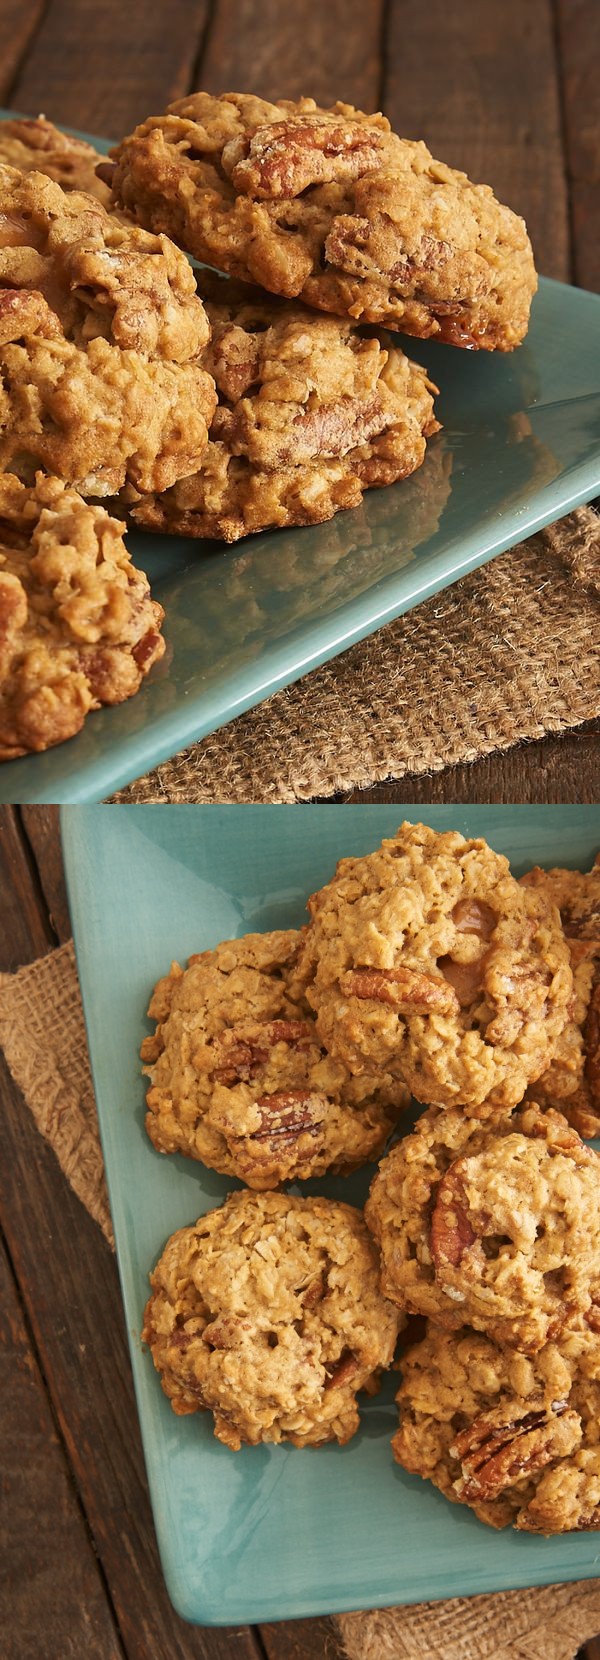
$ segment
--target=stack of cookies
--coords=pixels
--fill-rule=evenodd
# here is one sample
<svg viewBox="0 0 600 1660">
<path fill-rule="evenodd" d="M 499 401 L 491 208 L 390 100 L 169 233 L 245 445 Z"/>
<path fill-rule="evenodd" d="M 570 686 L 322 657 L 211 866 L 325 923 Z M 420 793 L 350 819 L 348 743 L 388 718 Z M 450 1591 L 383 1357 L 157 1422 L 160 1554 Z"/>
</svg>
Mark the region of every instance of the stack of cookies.
<svg viewBox="0 0 600 1660">
<path fill-rule="evenodd" d="M 160 1153 L 182 1153 L 247 1184 L 220 1208 L 171 1238 L 154 1272 L 143 1332 L 175 1411 L 212 1410 L 216 1435 L 228 1445 L 289 1440 L 298 1446 L 347 1441 L 358 1426 L 357 1391 L 374 1390 L 404 1328 L 399 1430 L 392 1441 L 395 1459 L 491 1524 L 547 1533 L 600 1524 L 600 1158 L 579 1136 L 600 1130 L 598 1043 L 600 1000 L 600 861 L 590 874 L 536 869 L 517 882 L 506 860 L 484 842 L 407 823 L 372 855 L 342 859 L 332 880 L 310 899 L 308 928 L 244 937 L 193 958 L 158 983 L 148 1011 L 156 1024 L 141 1053 L 149 1077 L 147 1131 Z M 345 1173 L 380 1155 L 389 1137 L 397 1138 L 379 1165 L 363 1215 L 349 1205 L 282 1192 L 280 1185 L 332 1172 Z M 426 1107 L 414 1131 L 401 1137 L 401 1119 L 412 1095 Z"/>
<path fill-rule="evenodd" d="M 145 122 L 115 149 L 111 163 L 41 120 L 0 123 L 0 460 L 3 527 L 0 542 L 0 759 L 47 747 L 78 731 L 89 708 L 130 695 L 163 651 L 160 608 L 151 602 L 145 577 L 132 571 L 120 524 L 94 503 L 111 496 L 132 522 L 152 530 L 231 542 L 262 529 L 320 523 L 361 502 L 363 491 L 405 479 L 423 463 L 427 441 L 439 430 L 428 374 L 401 350 L 397 332 L 470 348 L 511 351 L 525 336 L 537 276 L 525 226 L 491 191 L 435 160 L 423 144 L 399 139 L 382 115 L 368 116 L 342 103 L 323 111 L 311 99 L 273 104 L 250 95 L 197 93 Z M 46 516 L 48 481 L 67 492 L 69 527 Z M 85 551 L 106 539 L 113 558 L 96 557 L 97 579 Z M 218 270 L 193 273 L 186 254 Z"/>
</svg>

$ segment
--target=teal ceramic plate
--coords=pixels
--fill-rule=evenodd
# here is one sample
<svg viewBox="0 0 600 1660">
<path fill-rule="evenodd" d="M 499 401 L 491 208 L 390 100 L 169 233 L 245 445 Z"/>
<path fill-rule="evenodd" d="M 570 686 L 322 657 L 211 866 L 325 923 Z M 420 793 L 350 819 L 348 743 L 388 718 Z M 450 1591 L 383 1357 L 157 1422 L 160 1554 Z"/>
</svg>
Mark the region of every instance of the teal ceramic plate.
<svg viewBox="0 0 600 1660">
<path fill-rule="evenodd" d="M 590 1532 L 550 1539 L 489 1530 L 467 1510 L 448 1504 L 431 1486 L 394 1466 L 389 1443 L 397 1421 L 393 1398 L 398 1379 L 391 1373 L 378 1397 L 364 1402 L 361 1430 L 345 1449 L 246 1448 L 234 1455 L 215 1440 L 209 1414 L 176 1419 L 139 1338 L 148 1274 L 170 1233 L 216 1205 L 236 1184 L 188 1161 L 156 1153 L 144 1132 L 144 1092 L 136 1055 L 148 1027 L 144 1015 L 151 987 L 172 961 L 247 931 L 301 925 L 307 896 L 330 875 L 338 856 L 368 851 L 406 815 L 418 821 L 422 810 L 396 807 L 135 807 L 64 808 L 61 824 L 68 885 L 141 1424 L 159 1546 L 170 1597 L 184 1618 L 206 1624 L 235 1624 L 418 1601 L 596 1576 L 600 1570 L 600 1536 Z M 600 808 L 442 807 L 426 809 L 432 825 L 483 835 L 511 858 L 517 875 L 534 862 L 588 867 L 600 843 Z M 325 1180 L 302 1186 L 362 1204 L 370 1177 L 364 1172 L 350 1179 Z"/>
<path fill-rule="evenodd" d="M 81 802 L 101 800 L 193 741 L 204 736 L 490 558 L 600 491 L 600 297 L 545 280 L 535 298 L 528 341 L 512 355 L 472 353 L 403 338 L 406 351 L 427 366 L 440 391 L 439 412 L 445 430 L 431 444 L 424 465 L 412 479 L 366 496 L 362 506 L 322 526 L 257 535 L 227 552 L 220 544 L 133 533 L 129 542 L 134 559 L 145 569 L 166 612 L 167 657 L 135 698 L 120 707 L 94 713 L 79 736 L 45 754 L 0 766 L 0 801 Z"/>
</svg>

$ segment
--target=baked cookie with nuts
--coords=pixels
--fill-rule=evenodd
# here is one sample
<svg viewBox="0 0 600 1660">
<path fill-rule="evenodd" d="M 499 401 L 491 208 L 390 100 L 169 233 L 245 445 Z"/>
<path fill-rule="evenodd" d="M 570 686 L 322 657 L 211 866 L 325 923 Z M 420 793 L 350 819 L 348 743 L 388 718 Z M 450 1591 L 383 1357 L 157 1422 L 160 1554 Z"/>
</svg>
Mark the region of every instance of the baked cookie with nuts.
<svg viewBox="0 0 600 1660">
<path fill-rule="evenodd" d="M 456 1110 L 425 1112 L 412 1133 L 397 1144 L 381 1163 L 365 1209 L 365 1218 L 381 1249 L 383 1292 L 408 1312 L 425 1314 L 449 1329 L 467 1323 L 511 1347 L 535 1352 L 577 1314 L 594 1311 L 600 1283 L 600 1159 L 560 1114 L 531 1104 L 488 1125 L 479 1125 Z"/>
<path fill-rule="evenodd" d="M 268 528 L 324 522 L 341 509 L 359 505 L 365 489 L 409 477 L 425 459 L 426 439 L 440 428 L 433 411 L 433 387 L 424 370 L 409 361 L 401 350 L 371 331 L 366 335 L 348 321 L 312 313 L 304 306 L 264 296 L 255 289 L 202 272 L 197 281 L 211 327 L 211 340 L 202 361 L 217 385 L 218 403 L 210 431 L 210 441 L 198 472 L 159 495 L 131 496 L 131 518 L 145 528 L 228 541 Z"/>
<path fill-rule="evenodd" d="M 39 467 L 75 486 L 85 497 L 114 495 L 127 481 L 141 490 L 162 490 L 193 471 L 203 455 L 216 400 L 214 382 L 200 361 L 210 330 L 188 261 L 166 238 L 152 236 L 107 214 L 99 201 L 75 191 L 67 192 L 40 173 L 22 174 L 0 165 L 0 213 L 3 221 L 0 254 L 0 466 L 31 484 Z"/>
<path fill-rule="evenodd" d="M 403 1468 L 433 1482 L 448 1499 L 471 1507 L 480 1520 L 497 1529 L 511 1524 L 518 1530 L 547 1535 L 570 1531 L 600 1528 L 600 1339 L 582 1326 L 545 1345 L 533 1358 L 508 1350 L 466 1328 L 451 1334 L 430 1323 L 425 1339 L 407 1352 L 402 1361 L 403 1382 L 397 1397 L 401 1424 L 392 1441 L 394 1457 Z"/>
<path fill-rule="evenodd" d="M 505 351 L 519 344 L 526 332 L 536 278 L 531 247 L 523 220 L 496 200 L 489 186 L 472 184 L 467 176 L 434 159 L 425 145 L 397 137 L 382 114 L 367 115 L 342 102 L 323 110 L 310 98 L 272 103 L 250 94 L 229 93 L 216 97 L 199 91 L 169 106 L 166 113 L 146 120 L 112 152 L 113 164 L 101 164 L 100 175 L 111 183 L 116 201 L 148 228 L 165 232 L 201 261 L 288 298 L 300 298 L 313 308 L 422 337 L 433 336 L 455 345 Z"/>
<path fill-rule="evenodd" d="M 318 1031 L 328 1050 L 356 1073 L 378 1064 L 402 1079 L 420 1102 L 443 1106 L 458 1103 L 467 1111 L 485 1114 L 515 1106 L 549 1064 L 568 1017 L 573 982 L 568 949 L 556 909 L 543 894 L 521 887 L 511 875 L 508 861 L 480 838 L 467 840 L 456 831 L 440 833 L 423 825 L 405 824 L 373 854 L 342 859 L 332 880 L 308 901 L 312 919 L 302 954 L 308 1001 L 316 1012 Z"/>
<path fill-rule="evenodd" d="M 243 1190 L 170 1238 L 153 1273 L 142 1333 L 174 1412 L 185 1414 L 207 1409 L 213 1413 L 215 1436 L 235 1451 L 244 1443 L 291 1441 L 297 1447 L 347 1442 L 359 1427 L 357 1392 L 375 1393 L 381 1371 L 392 1363 L 400 1319 L 398 1312 L 379 1292 L 377 1255 L 360 1213 L 348 1205 L 321 1198 L 300 1198 L 276 1193 L 258 1194 Z"/>
<path fill-rule="evenodd" d="M 161 633 L 162 607 L 151 598 L 147 577 L 134 566 L 121 538 L 125 527 L 99 506 L 86 503 L 60 480 L 38 474 L 34 487 L 28 488 L 12 475 L 0 475 L 0 760 L 8 760 L 31 751 L 42 751 L 76 734 L 81 728 L 89 711 L 103 704 L 118 704 L 135 693 L 152 665 L 163 655 L 165 645 Z"/>
<path fill-rule="evenodd" d="M 157 1021 L 155 1033 L 142 1044 L 142 1060 L 151 1082 L 147 1095 L 147 1131 L 158 1152 L 181 1152 L 258 1190 L 332 1171 L 347 1172 L 378 1156 L 409 1096 L 402 1086 L 383 1073 L 356 1079 L 326 1054 L 316 1034 L 314 1018 L 294 982 L 300 934 L 291 930 L 245 936 L 191 958 L 185 971 L 175 964 L 153 993 L 148 1014 Z"/>
<path fill-rule="evenodd" d="M 0 121 L 0 163 L 26 173 L 36 171 L 50 177 L 65 190 L 84 191 L 98 198 L 106 208 L 110 207 L 111 198 L 109 188 L 97 175 L 96 168 L 106 158 L 88 142 L 60 130 L 41 114 L 37 119 L 21 118 L 17 117 Z"/>
<path fill-rule="evenodd" d="M 583 1137 L 600 1136 L 600 854 L 589 873 L 558 868 L 547 870 L 536 867 L 521 879 L 524 884 L 547 896 L 558 908 L 570 951 L 574 982 L 574 996 L 571 1016 L 560 1038 L 550 1065 L 535 1084 L 535 1097 L 543 1105 L 549 1104 L 560 1109 Z"/>
</svg>

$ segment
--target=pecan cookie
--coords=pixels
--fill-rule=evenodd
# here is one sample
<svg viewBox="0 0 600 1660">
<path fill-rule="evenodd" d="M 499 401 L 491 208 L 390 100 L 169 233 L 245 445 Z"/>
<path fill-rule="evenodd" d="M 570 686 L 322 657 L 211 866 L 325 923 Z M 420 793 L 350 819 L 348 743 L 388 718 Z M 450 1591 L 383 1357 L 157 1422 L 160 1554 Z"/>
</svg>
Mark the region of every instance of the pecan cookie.
<svg viewBox="0 0 600 1660">
<path fill-rule="evenodd" d="M 120 203 L 145 226 L 166 232 L 198 259 L 289 298 L 302 297 L 311 307 L 424 337 L 432 335 L 456 345 L 510 351 L 525 336 L 536 279 L 532 253 L 524 221 L 496 200 L 489 186 L 473 185 L 466 176 L 435 160 L 423 143 L 399 139 L 381 114 L 368 116 L 341 102 L 324 111 L 311 99 L 271 103 L 249 94 L 212 95 L 197 92 L 170 106 L 165 114 L 145 121 L 113 151 L 113 165 L 99 168 Z"/>
<path fill-rule="evenodd" d="M 244 1190 L 232 1194 L 225 1204 L 172 1236 L 150 1278 L 153 1292 L 145 1311 L 143 1334 L 174 1411 L 180 1415 L 206 1409 L 213 1411 L 215 1436 L 235 1451 L 244 1443 L 292 1441 L 298 1447 L 348 1441 L 359 1426 L 357 1391 L 376 1392 L 380 1371 L 391 1364 L 400 1323 L 398 1312 L 379 1294 L 376 1252 L 358 1210 L 323 1198 L 304 1199 L 281 1194 L 255 1194 Z"/>
<path fill-rule="evenodd" d="M 589 873 L 556 868 L 549 871 L 536 867 L 522 878 L 523 884 L 545 894 L 559 909 L 571 956 L 574 984 L 572 1015 L 562 1034 L 549 1067 L 536 1082 L 535 1095 L 542 1105 L 549 1104 L 559 1108 L 582 1136 L 593 1137 L 600 1136 L 600 853 Z"/>
<path fill-rule="evenodd" d="M 121 537 L 125 527 L 99 506 L 87 504 L 60 480 L 39 474 L 33 488 L 27 488 L 16 477 L 0 474 L 0 760 L 8 760 L 31 751 L 41 751 L 79 732 L 89 710 L 122 701 L 134 694 L 153 663 L 163 655 L 165 647 L 160 633 L 163 610 L 151 597 L 146 576 L 133 565 Z"/>
<path fill-rule="evenodd" d="M 65 190 L 84 191 L 96 197 L 108 208 L 111 201 L 110 191 L 97 175 L 95 170 L 105 157 L 85 141 L 60 130 L 44 117 L 35 119 L 17 118 L 0 121 L 0 162 L 23 172 L 37 171 L 51 178 Z"/>
<path fill-rule="evenodd" d="M 531 1104 L 484 1127 L 455 1110 L 425 1112 L 411 1134 L 399 1142 L 382 1162 L 372 1185 L 364 1215 L 382 1251 L 382 1287 L 386 1295 L 411 1312 L 426 1314 L 445 1327 L 455 1328 L 466 1322 L 504 1344 L 534 1353 L 576 1314 L 594 1309 L 600 1281 L 600 1159 L 560 1114 Z"/>
<path fill-rule="evenodd" d="M 567 1019 L 573 984 L 569 956 L 557 911 L 544 896 L 521 887 L 510 874 L 508 861 L 480 839 L 467 841 L 455 831 L 440 834 L 425 826 L 405 823 L 395 835 L 369 856 L 341 859 L 335 877 L 308 902 L 312 918 L 303 955 L 308 999 L 317 1014 L 317 1027 L 328 1050 L 358 1074 L 366 1066 L 381 1065 L 402 1078 L 420 1102 L 439 1105 L 460 1103 L 466 1110 L 488 1112 L 514 1106 L 548 1065 Z"/>
<path fill-rule="evenodd" d="M 408 477 L 424 460 L 426 439 L 440 428 L 433 414 L 433 387 L 424 370 L 372 333 L 367 337 L 348 321 L 314 314 L 305 307 L 267 297 L 249 287 L 205 273 L 197 281 L 211 326 L 211 341 L 202 362 L 216 383 L 219 401 L 210 432 L 210 442 L 196 476 L 178 481 L 166 494 L 143 497 L 132 506 L 132 519 L 147 528 L 231 541 L 266 528 L 321 522 L 361 501 L 363 490 Z"/>
<path fill-rule="evenodd" d="M 225 1174 L 237 1176 L 254 1189 L 269 1189 L 284 1181 L 350 1170 L 379 1155 L 398 1115 L 409 1099 L 404 1087 L 384 1074 L 356 1079 L 324 1052 L 315 1030 L 314 1018 L 294 984 L 299 934 L 293 930 L 245 936 L 191 958 L 184 972 L 176 964 L 154 990 L 148 1013 L 157 1023 L 155 1034 L 144 1041 L 141 1055 L 152 1084 L 147 1095 L 147 1131 L 159 1152 L 181 1152 Z"/>
<path fill-rule="evenodd" d="M 394 1457 L 405 1469 L 432 1481 L 449 1500 L 469 1505 L 483 1522 L 498 1529 L 511 1524 L 520 1530 L 544 1534 L 600 1528 L 600 1339 L 581 1328 L 542 1348 L 534 1359 L 507 1350 L 466 1328 L 450 1334 L 431 1323 L 424 1341 L 409 1350 L 402 1363 L 403 1382 L 397 1397 L 401 1425 L 392 1442 Z"/>
<path fill-rule="evenodd" d="M 75 191 L 68 193 L 39 173 L 22 174 L 0 165 L 0 206 L 2 217 L 0 263 L 0 466 L 31 484 L 38 466 L 74 485 L 85 495 L 102 496 L 116 493 L 127 480 L 141 490 L 164 489 L 193 470 L 203 454 L 216 401 L 215 385 L 199 359 L 210 331 L 187 259 L 165 238 L 154 237 L 107 214 L 99 202 Z"/>
</svg>

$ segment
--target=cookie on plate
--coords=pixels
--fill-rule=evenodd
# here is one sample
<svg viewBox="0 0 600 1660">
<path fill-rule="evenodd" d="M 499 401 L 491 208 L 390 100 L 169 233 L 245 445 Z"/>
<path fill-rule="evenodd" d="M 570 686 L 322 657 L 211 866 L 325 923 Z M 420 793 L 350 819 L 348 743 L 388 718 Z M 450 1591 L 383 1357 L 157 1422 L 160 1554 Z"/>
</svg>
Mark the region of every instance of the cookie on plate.
<svg viewBox="0 0 600 1660">
<path fill-rule="evenodd" d="M 392 1442 L 394 1457 L 407 1470 L 432 1481 L 448 1499 L 470 1506 L 481 1520 L 496 1529 L 512 1524 L 516 1529 L 545 1535 L 600 1527 L 600 1339 L 581 1326 L 542 1348 L 534 1359 L 509 1351 L 466 1328 L 451 1334 L 430 1323 L 425 1339 L 407 1352 L 402 1361 L 403 1382 L 397 1397 L 401 1424 Z"/>
<path fill-rule="evenodd" d="M 214 1415 L 215 1436 L 235 1451 L 244 1443 L 290 1441 L 298 1447 L 348 1441 L 360 1425 L 356 1395 L 362 1389 L 375 1393 L 381 1370 L 391 1364 L 400 1323 L 398 1312 L 379 1292 L 377 1254 L 358 1210 L 320 1197 L 305 1199 L 276 1193 L 256 1194 L 243 1190 L 171 1238 L 150 1278 L 153 1290 L 145 1312 L 143 1334 L 174 1411 L 180 1415 L 208 1408 Z"/>
<path fill-rule="evenodd" d="M 151 597 L 147 579 L 132 563 L 121 536 L 125 527 L 99 506 L 88 504 L 60 480 L 39 474 L 33 488 L 25 487 L 14 475 L 0 475 L 0 760 L 12 759 L 29 751 L 41 751 L 79 732 L 88 712 L 102 704 L 116 704 L 133 695 L 152 666 L 166 649 L 160 631 L 164 611 Z"/>
<path fill-rule="evenodd" d="M 413 1133 L 397 1144 L 379 1166 L 365 1210 L 365 1218 L 381 1249 L 384 1294 L 408 1311 L 427 1315 L 449 1329 L 467 1323 L 507 1345 L 534 1353 L 574 1316 L 592 1310 L 594 1321 L 600 1278 L 600 1157 L 584 1143 L 562 1115 L 530 1105 L 483 1126 L 456 1111 L 428 1110 L 418 1121 Z"/>
<path fill-rule="evenodd" d="M 481 1115 L 514 1106 L 548 1065 L 568 1017 L 573 982 L 569 954 L 556 909 L 543 895 L 521 887 L 511 875 L 507 859 L 492 850 L 482 838 L 466 840 L 456 831 L 440 833 L 425 826 L 406 823 L 373 854 L 342 859 L 332 880 L 308 901 L 313 923 L 306 933 L 303 961 L 308 1000 L 317 1013 L 317 1027 L 328 1050 L 357 1073 L 375 1063 L 400 1076 L 420 1102 L 444 1106 L 456 1103 Z"/>
<path fill-rule="evenodd" d="M 422 464 L 427 438 L 438 430 L 432 395 L 436 390 L 423 369 L 409 361 L 401 350 L 371 331 L 367 335 L 346 320 L 312 313 L 304 306 L 267 297 L 252 288 L 207 273 L 198 275 L 198 286 L 211 324 L 211 341 L 202 362 L 216 383 L 219 401 L 211 427 L 209 445 L 196 476 L 180 480 L 164 494 L 132 499 L 132 518 L 146 528 L 232 541 L 267 528 L 323 522 L 342 509 L 359 505 L 364 490 L 404 479 Z"/>
<path fill-rule="evenodd" d="M 42 114 L 37 119 L 15 118 L 0 121 L 0 162 L 23 172 L 37 171 L 51 178 L 65 190 L 84 191 L 97 197 L 106 208 L 110 207 L 111 197 L 108 187 L 96 174 L 96 168 L 105 158 L 88 142 L 60 130 Z"/>
<path fill-rule="evenodd" d="M 104 496 L 116 493 L 127 480 L 142 490 L 164 489 L 193 470 L 203 454 L 216 401 L 214 382 L 199 360 L 209 336 L 208 322 L 187 260 L 166 238 L 154 237 L 107 214 L 99 201 L 75 191 L 67 192 L 39 173 L 22 174 L 0 165 L 0 210 L 4 217 L 0 265 L 0 466 L 31 484 L 38 467 L 77 487 L 83 495 Z"/>
<path fill-rule="evenodd" d="M 542 1105 L 549 1104 L 561 1110 L 582 1136 L 593 1137 L 600 1136 L 600 853 L 590 872 L 586 873 L 558 868 L 547 870 L 536 867 L 522 878 L 523 884 L 544 894 L 558 907 L 571 954 L 574 982 L 573 1013 L 562 1034 L 550 1065 L 536 1083 L 534 1093 Z"/>
<path fill-rule="evenodd" d="M 532 251 L 523 220 L 496 200 L 489 186 L 472 184 L 467 176 L 434 159 L 424 144 L 397 138 L 383 115 L 367 115 L 341 102 L 324 111 L 311 98 L 271 103 L 249 94 L 214 96 L 200 92 L 177 101 L 163 114 L 145 121 L 113 151 L 113 165 L 101 164 L 100 174 L 111 183 L 117 202 L 153 230 L 165 231 L 197 259 L 289 298 L 301 298 L 311 307 L 423 337 L 432 335 L 456 345 L 509 351 L 525 337 L 536 280 Z"/>
<path fill-rule="evenodd" d="M 403 1086 L 383 1073 L 355 1080 L 341 1064 L 327 1056 L 316 1034 L 314 1018 L 294 984 L 300 934 L 291 930 L 244 936 L 191 958 L 185 971 L 175 965 L 153 992 L 148 1014 L 157 1022 L 155 1034 L 143 1042 L 142 1058 L 151 1081 L 147 1096 L 146 1128 L 155 1147 L 163 1153 L 181 1152 L 225 1174 L 237 1176 L 254 1189 L 269 1189 L 284 1181 L 319 1176 L 327 1171 L 346 1172 L 379 1155 L 409 1097 Z"/>
</svg>

